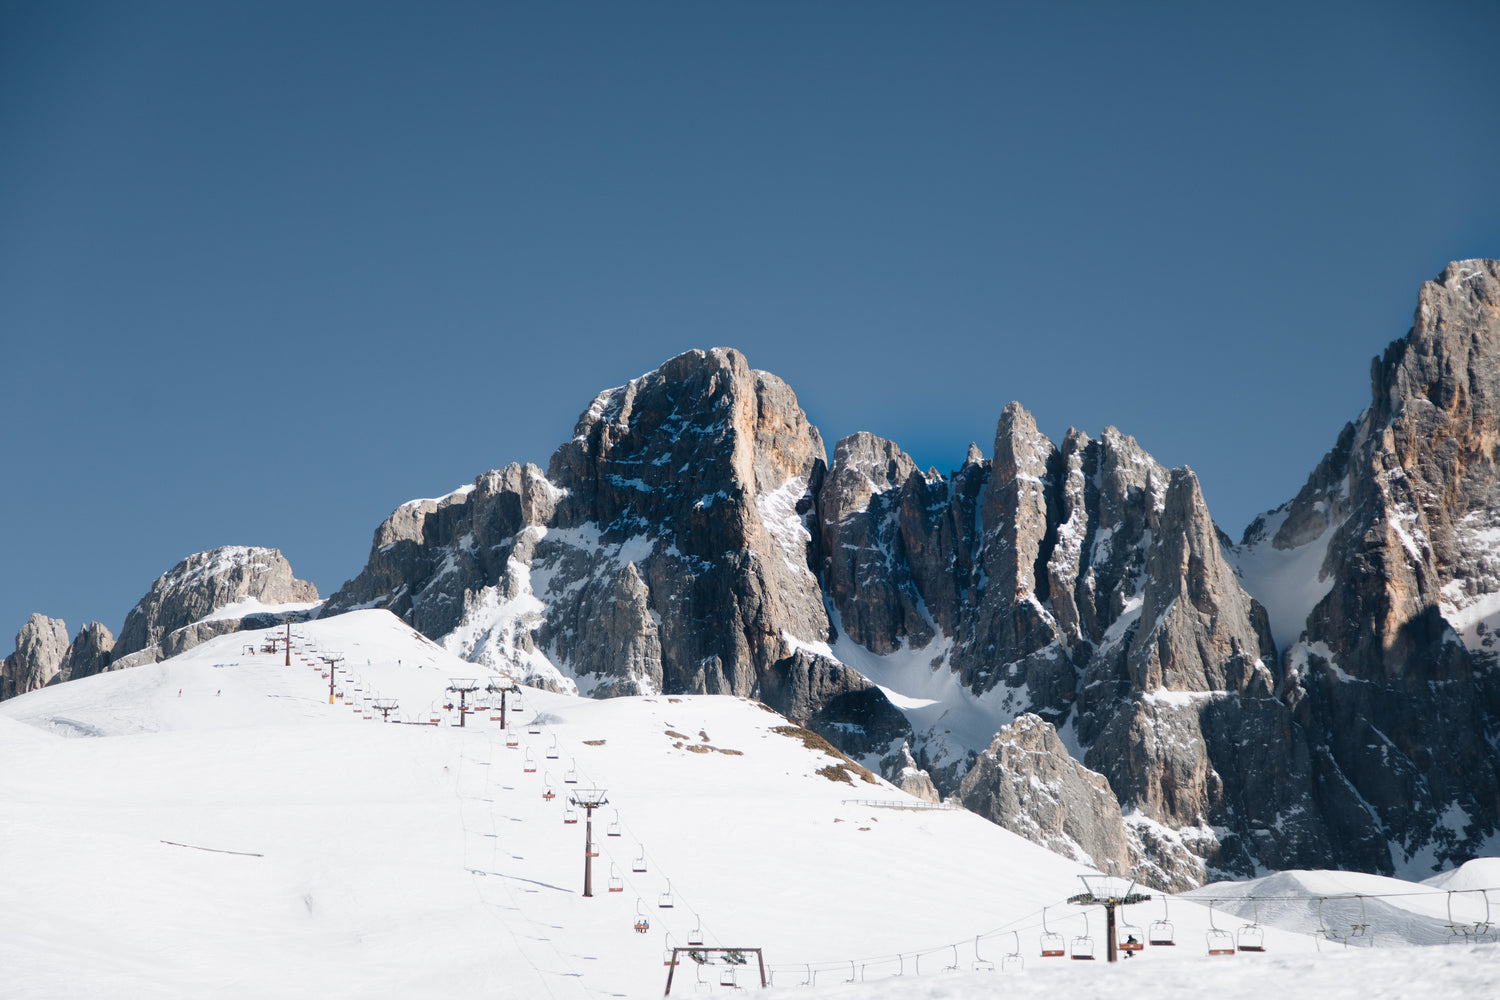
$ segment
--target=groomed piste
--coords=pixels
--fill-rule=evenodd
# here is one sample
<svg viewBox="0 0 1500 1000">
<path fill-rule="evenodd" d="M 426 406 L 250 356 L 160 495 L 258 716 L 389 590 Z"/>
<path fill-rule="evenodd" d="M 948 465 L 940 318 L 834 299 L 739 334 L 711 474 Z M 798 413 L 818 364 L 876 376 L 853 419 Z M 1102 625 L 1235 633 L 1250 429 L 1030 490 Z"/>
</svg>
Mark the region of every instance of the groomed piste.
<svg viewBox="0 0 1500 1000">
<path fill-rule="evenodd" d="M 0 704 L 0 970 L 0 997 L 659 997 L 674 948 L 711 948 L 673 968 L 673 996 L 759 987 L 759 948 L 772 995 L 954 998 L 1138 991 L 1156 996 L 1336 996 L 1483 995 L 1500 957 L 1487 908 L 1500 904 L 1500 861 L 1487 858 L 1421 884 L 1331 871 L 1281 873 L 1122 909 L 1120 938 L 1137 933 L 1144 946 L 1122 962 L 1107 964 L 1101 911 L 1069 904 L 1089 870 L 963 811 L 928 807 L 831 752 L 815 737 L 753 702 L 724 697 L 575 698 L 511 685 L 449 654 L 384 611 L 362 611 L 293 626 L 289 667 L 282 629 L 227 635 L 162 662 L 51 687 Z M 608 800 L 593 811 L 592 897 L 583 897 L 586 818 L 574 802 Z M 499 720 L 499 687 L 507 688 L 505 725 Z M 1040 956 L 1055 941 L 1063 956 Z"/>
</svg>

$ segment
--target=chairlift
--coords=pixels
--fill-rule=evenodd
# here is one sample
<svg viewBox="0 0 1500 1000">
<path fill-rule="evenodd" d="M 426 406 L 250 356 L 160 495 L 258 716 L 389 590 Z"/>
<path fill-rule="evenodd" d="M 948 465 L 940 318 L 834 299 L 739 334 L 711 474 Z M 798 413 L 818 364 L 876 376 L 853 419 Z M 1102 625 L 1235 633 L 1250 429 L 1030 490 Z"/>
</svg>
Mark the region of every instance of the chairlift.
<svg viewBox="0 0 1500 1000">
<path fill-rule="evenodd" d="M 1210 900 L 1209 912 L 1210 920 L 1210 929 L 1206 935 L 1209 956 L 1233 956 L 1236 952 L 1236 945 L 1233 936 L 1226 931 L 1218 928 L 1214 921 L 1214 902 Z"/>
<path fill-rule="evenodd" d="M 535 773 L 537 769 L 535 759 L 532 750 L 528 747 L 525 752 L 523 763 L 523 773 Z"/>
<path fill-rule="evenodd" d="M 1482 921 L 1476 921 L 1473 932 L 1476 940 L 1482 940 L 1492 936 L 1494 928 L 1491 922 L 1490 906 L 1487 894 L 1487 889 L 1481 887 L 1480 891 L 1484 902 L 1485 916 Z"/>
<path fill-rule="evenodd" d="M 674 960 L 673 949 L 671 943 L 672 937 L 670 931 L 666 931 L 664 935 L 664 966 L 670 967 L 675 964 Z"/>
<path fill-rule="evenodd" d="M 549 802 L 555 799 L 555 794 L 551 787 L 549 775 L 544 775 L 544 791 L 542 796 L 545 801 Z"/>
<path fill-rule="evenodd" d="M 1250 900 L 1254 908 L 1254 915 L 1251 923 L 1243 925 L 1237 932 L 1237 946 L 1239 951 L 1246 952 L 1264 952 L 1264 931 L 1258 922 L 1258 901 L 1251 895 Z"/>
<path fill-rule="evenodd" d="M 1321 951 L 1321 940 L 1325 939 L 1343 944 L 1347 949 L 1347 940 L 1325 923 L 1323 913 L 1323 906 L 1326 901 L 1326 897 L 1320 897 L 1318 903 L 1318 914 L 1319 926 L 1315 940 L 1317 947 Z"/>
<path fill-rule="evenodd" d="M 689 946 L 701 946 L 703 943 L 703 934 L 701 926 L 701 916 L 699 916 L 693 929 L 688 933 L 687 942 Z"/>
<path fill-rule="evenodd" d="M 528 735 L 539 735 L 541 731 L 539 723 L 535 718 L 528 724 Z"/>
<path fill-rule="evenodd" d="M 623 893 L 623 881 L 617 873 L 615 865 L 611 862 L 608 884 L 608 892 L 613 893 Z"/>
<path fill-rule="evenodd" d="M 1003 971 L 1010 971 L 1024 969 L 1024 959 L 1021 953 L 1018 932 L 1013 931 L 1013 950 L 1004 955 L 1001 966 Z M 994 967 L 992 963 L 988 966 L 992 972 Z"/>
<path fill-rule="evenodd" d="M 953 959 L 951 964 L 944 967 L 943 972 L 955 972 L 959 971 L 959 959 L 956 944 L 950 945 L 953 955 Z"/>
<path fill-rule="evenodd" d="M 1356 894 L 1355 898 L 1359 901 L 1361 909 L 1361 915 L 1360 922 L 1356 924 L 1352 924 L 1349 937 L 1354 938 L 1366 938 L 1368 927 L 1365 901 L 1364 896 Z"/>
<path fill-rule="evenodd" d="M 641 900 L 638 897 L 637 904 L 637 914 L 633 926 L 636 933 L 645 934 L 649 932 L 650 926 L 649 921 L 644 912 Z"/>
<path fill-rule="evenodd" d="M 1046 915 L 1047 907 L 1044 907 L 1042 912 L 1043 932 L 1041 936 L 1041 957 L 1061 957 L 1065 955 L 1064 941 L 1061 935 L 1050 931 L 1047 924 Z"/>
<path fill-rule="evenodd" d="M 559 756 L 557 736 L 553 733 L 551 746 L 547 750 L 545 755 L 547 759 L 558 759 Z"/>
<path fill-rule="evenodd" d="M 516 731 L 509 726 L 505 726 L 505 745 L 509 747 L 513 750 L 521 745 L 521 739 L 516 735 Z"/>
<path fill-rule="evenodd" d="M 980 951 L 979 944 L 980 936 L 976 935 L 974 939 L 974 947 L 975 959 L 972 967 L 973 971 L 981 971 L 992 972 L 996 969 L 994 963 L 984 958 Z"/>
<path fill-rule="evenodd" d="M 1139 927 L 1131 924 L 1123 919 L 1117 933 L 1118 950 L 1125 952 L 1136 952 L 1144 950 L 1145 944 L 1145 936 Z"/>
<path fill-rule="evenodd" d="M 563 820 L 563 824 L 576 825 L 578 821 L 577 811 L 570 802 L 566 807 Z"/>
<path fill-rule="evenodd" d="M 659 896 L 658 903 L 658 907 L 662 909 L 667 909 L 674 908 L 674 899 L 671 890 L 671 883 L 668 879 L 666 890 Z"/>
<path fill-rule="evenodd" d="M 632 863 L 632 871 L 635 873 L 643 873 L 647 871 L 647 864 L 643 846 L 641 853 Z"/>
<path fill-rule="evenodd" d="M 578 784 L 578 778 L 576 764 L 576 758 L 570 758 L 570 766 L 564 777 L 564 782 L 570 784 Z"/>
<path fill-rule="evenodd" d="M 737 978 L 737 970 L 732 966 L 727 966 L 721 971 L 719 980 L 720 986 L 736 989 L 738 989 Z"/>
<path fill-rule="evenodd" d="M 1074 960 L 1095 960 L 1093 940 L 1089 933 L 1088 915 L 1086 909 L 1083 914 L 1085 922 L 1084 933 L 1074 938 L 1070 946 L 1070 957 Z"/>
<path fill-rule="evenodd" d="M 616 810 L 615 817 L 608 825 L 606 832 L 607 837 L 621 837 L 621 826 L 618 814 L 618 810 Z"/>
<path fill-rule="evenodd" d="M 1175 929 L 1170 917 L 1167 901 L 1167 896 L 1163 893 L 1162 898 L 1164 911 L 1162 919 L 1155 921 L 1150 925 L 1148 933 L 1148 941 L 1151 946 L 1175 946 Z"/>
</svg>

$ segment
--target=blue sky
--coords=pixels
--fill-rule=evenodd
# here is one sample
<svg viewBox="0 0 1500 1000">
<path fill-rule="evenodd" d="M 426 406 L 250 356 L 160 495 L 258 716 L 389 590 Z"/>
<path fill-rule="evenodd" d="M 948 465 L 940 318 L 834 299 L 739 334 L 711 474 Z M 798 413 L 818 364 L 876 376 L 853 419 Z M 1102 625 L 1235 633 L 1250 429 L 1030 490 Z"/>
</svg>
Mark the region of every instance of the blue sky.
<svg viewBox="0 0 1500 1000">
<path fill-rule="evenodd" d="M 276 546 L 326 595 L 361 568 L 376 524 L 401 500 L 439 494 L 514 460 L 544 463 L 593 396 L 688 348 L 729 344 L 790 383 L 828 443 L 860 429 L 896 440 L 923 465 L 955 468 L 972 439 L 988 452 L 1002 405 L 1019 399 L 1050 436 L 1117 425 L 1166 464 L 1194 467 L 1216 519 L 1235 537 L 1255 512 L 1287 500 L 1367 398 L 1369 359 L 1408 329 L 1418 286 L 1451 259 L 1500 255 L 1499 5 L 1488 2 L 1185 4 L 1056 3 L 107 4 L 0 2 L 0 509 L 0 635 L 36 611 L 117 628 L 153 579 L 186 554 L 225 543 Z"/>
</svg>

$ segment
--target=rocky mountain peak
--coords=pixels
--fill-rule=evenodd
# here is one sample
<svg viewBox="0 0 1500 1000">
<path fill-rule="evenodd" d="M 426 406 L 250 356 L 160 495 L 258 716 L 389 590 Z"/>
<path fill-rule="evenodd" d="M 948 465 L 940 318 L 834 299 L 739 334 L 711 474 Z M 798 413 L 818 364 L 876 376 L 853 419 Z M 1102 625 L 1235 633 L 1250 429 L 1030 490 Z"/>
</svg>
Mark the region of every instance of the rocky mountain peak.
<svg viewBox="0 0 1500 1000">
<path fill-rule="evenodd" d="M 64 622 L 34 612 L 16 634 L 16 650 L 0 664 L 0 699 L 12 697 L 38 689 L 49 683 L 58 674 L 69 646 L 67 629 Z"/>
<path fill-rule="evenodd" d="M 167 634 L 198 621 L 228 605 L 249 598 L 264 604 L 306 603 L 318 600 L 315 585 L 295 578 L 288 562 L 277 549 L 236 546 L 227 546 L 190 555 L 160 577 L 127 616 L 113 654 L 118 658 L 158 645 Z"/>
</svg>

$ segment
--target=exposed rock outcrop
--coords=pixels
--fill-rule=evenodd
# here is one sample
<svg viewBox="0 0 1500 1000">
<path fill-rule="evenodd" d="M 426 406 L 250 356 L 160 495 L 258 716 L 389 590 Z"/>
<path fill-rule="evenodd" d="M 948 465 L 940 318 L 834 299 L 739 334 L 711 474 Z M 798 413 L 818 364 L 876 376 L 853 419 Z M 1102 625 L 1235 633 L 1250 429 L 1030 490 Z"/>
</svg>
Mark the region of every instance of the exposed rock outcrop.
<svg viewBox="0 0 1500 1000">
<path fill-rule="evenodd" d="M 0 699 L 12 697 L 38 689 L 49 683 L 59 672 L 69 647 L 66 625 L 61 619 L 55 619 L 34 612 L 16 634 L 16 650 L 0 665 Z"/>
<path fill-rule="evenodd" d="M 248 598 L 265 605 L 317 602 L 316 587 L 295 578 L 287 561 L 277 549 L 228 546 L 188 556 L 152 584 L 152 588 L 128 614 L 113 653 L 115 660 L 159 644 L 169 633 L 199 621 L 221 609 Z"/>
<path fill-rule="evenodd" d="M 1089 770 L 1071 757 L 1052 726 L 1036 714 L 1026 713 L 1001 729 L 961 783 L 958 794 L 965 807 L 1031 841 L 1107 872 L 1127 872 L 1131 866 L 1129 846 L 1118 802 L 1106 777 Z"/>
<path fill-rule="evenodd" d="M 69 647 L 55 679 L 58 682 L 81 678 L 108 670 L 112 662 L 115 642 L 109 630 L 99 622 L 92 622 L 87 626 L 81 629 Z"/>
<path fill-rule="evenodd" d="M 325 614 L 359 606 L 384 606 L 466 658 L 547 686 L 601 696 L 663 691 L 757 695 L 790 719 L 826 734 L 852 753 L 874 753 L 909 731 L 903 718 L 869 682 L 829 656 L 830 627 L 814 568 L 820 555 L 815 506 L 826 470 L 823 443 L 783 381 L 750 368 L 738 351 L 688 351 L 638 379 L 598 395 L 547 467 L 509 465 L 440 500 L 408 503 L 378 528 L 367 567 L 329 600 Z"/>
<path fill-rule="evenodd" d="M 1500 768 L 1495 747 L 1500 730 L 1500 686 L 1493 643 L 1500 605 L 1500 267 L 1493 260 L 1455 262 L 1421 289 L 1413 327 L 1373 362 L 1370 407 L 1346 429 L 1296 499 L 1257 520 L 1246 533 L 1241 561 L 1253 586 L 1285 591 L 1311 575 L 1304 564 L 1315 561 L 1320 584 L 1309 599 L 1288 608 L 1276 628 L 1293 641 L 1285 654 L 1284 698 L 1307 729 L 1318 734 L 1315 782 L 1347 799 L 1335 811 L 1337 840 L 1354 846 L 1343 863 L 1375 871 L 1454 865 L 1494 842 L 1500 823 Z"/>
</svg>

